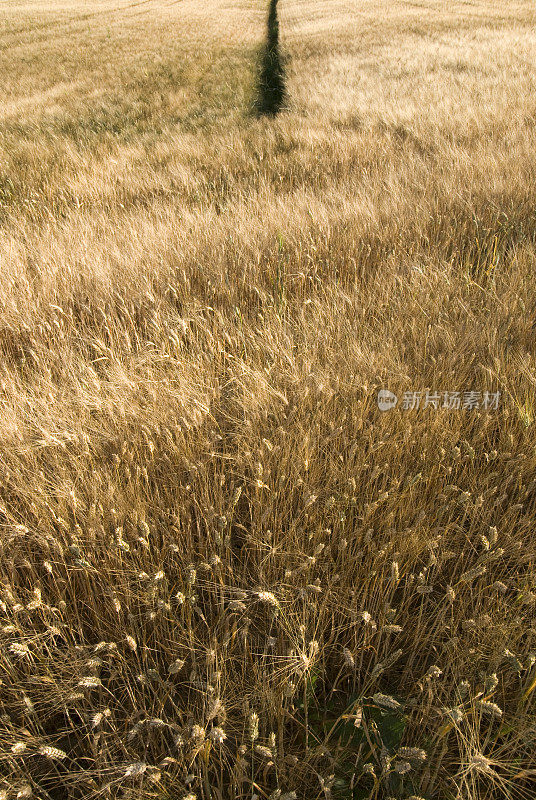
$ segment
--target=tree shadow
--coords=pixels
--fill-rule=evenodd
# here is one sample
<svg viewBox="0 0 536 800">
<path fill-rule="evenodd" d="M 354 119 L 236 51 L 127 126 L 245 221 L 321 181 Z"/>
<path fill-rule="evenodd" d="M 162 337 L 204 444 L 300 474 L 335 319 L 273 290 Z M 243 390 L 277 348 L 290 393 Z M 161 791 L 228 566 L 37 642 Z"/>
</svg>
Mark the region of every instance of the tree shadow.
<svg viewBox="0 0 536 800">
<path fill-rule="evenodd" d="M 261 116 L 275 116 L 283 108 L 286 98 L 285 75 L 280 45 L 279 23 L 277 10 L 278 0 L 270 0 L 269 10 L 267 22 L 267 39 L 260 58 L 257 98 L 255 106 L 257 114 Z"/>
</svg>

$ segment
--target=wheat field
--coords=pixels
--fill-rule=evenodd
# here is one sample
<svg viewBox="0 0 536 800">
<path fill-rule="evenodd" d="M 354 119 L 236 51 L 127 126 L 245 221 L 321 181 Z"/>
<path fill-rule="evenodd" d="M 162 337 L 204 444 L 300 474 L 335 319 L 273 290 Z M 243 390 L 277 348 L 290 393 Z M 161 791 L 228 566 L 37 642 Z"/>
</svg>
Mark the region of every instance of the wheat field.
<svg viewBox="0 0 536 800">
<path fill-rule="evenodd" d="M 275 5 L 284 102 L 278 113 L 259 113 L 269 29 L 267 0 L 5 0 L 0 5 L 0 589 L 0 798 L 168 800 L 525 800 L 536 797 L 536 13 L 533 0 L 281 0 Z M 377 405 L 379 390 L 395 392 L 399 404 L 383 413 Z"/>
</svg>

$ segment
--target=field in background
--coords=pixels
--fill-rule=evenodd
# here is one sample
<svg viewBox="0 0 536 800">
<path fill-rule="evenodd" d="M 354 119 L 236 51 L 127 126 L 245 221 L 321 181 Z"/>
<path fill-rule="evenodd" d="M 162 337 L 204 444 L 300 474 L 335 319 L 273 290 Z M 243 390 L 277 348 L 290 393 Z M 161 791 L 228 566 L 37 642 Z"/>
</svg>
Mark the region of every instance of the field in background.
<svg viewBox="0 0 536 800">
<path fill-rule="evenodd" d="M 256 115 L 260 55 L 266 38 L 267 3 L 256 0 L 9 2 L 0 4 L 0 279 L 0 798 L 326 799 L 529 800 L 536 792 L 536 552 L 535 539 L 536 291 L 536 36 L 534 2 L 278 0 L 287 105 L 275 118 Z M 378 409 L 375 396 L 382 387 L 397 392 L 501 392 L 498 410 Z"/>
</svg>

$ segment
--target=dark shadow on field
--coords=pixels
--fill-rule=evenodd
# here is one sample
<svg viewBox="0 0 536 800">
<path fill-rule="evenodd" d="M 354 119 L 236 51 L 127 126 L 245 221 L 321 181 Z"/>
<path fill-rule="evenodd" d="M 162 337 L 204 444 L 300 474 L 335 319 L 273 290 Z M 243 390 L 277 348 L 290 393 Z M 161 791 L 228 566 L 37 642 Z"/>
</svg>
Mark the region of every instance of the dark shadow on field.
<svg viewBox="0 0 536 800">
<path fill-rule="evenodd" d="M 280 48 L 279 25 L 277 8 L 278 0 L 270 0 L 267 24 L 267 36 L 266 43 L 261 54 L 256 105 L 256 110 L 259 115 L 275 116 L 283 107 L 286 97 L 284 67 Z"/>
</svg>

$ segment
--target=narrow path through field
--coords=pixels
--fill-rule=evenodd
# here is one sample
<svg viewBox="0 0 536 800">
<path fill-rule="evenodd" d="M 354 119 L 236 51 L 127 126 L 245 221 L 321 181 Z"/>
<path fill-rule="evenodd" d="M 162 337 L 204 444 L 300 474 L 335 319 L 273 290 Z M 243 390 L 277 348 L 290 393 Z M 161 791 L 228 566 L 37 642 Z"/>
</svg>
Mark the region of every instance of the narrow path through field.
<svg viewBox="0 0 536 800">
<path fill-rule="evenodd" d="M 267 24 L 267 34 L 266 43 L 261 56 L 257 103 L 257 109 L 260 115 L 276 115 L 282 108 L 285 101 L 285 76 L 281 53 L 280 44 L 278 9 L 278 0 L 270 0 Z"/>
</svg>

